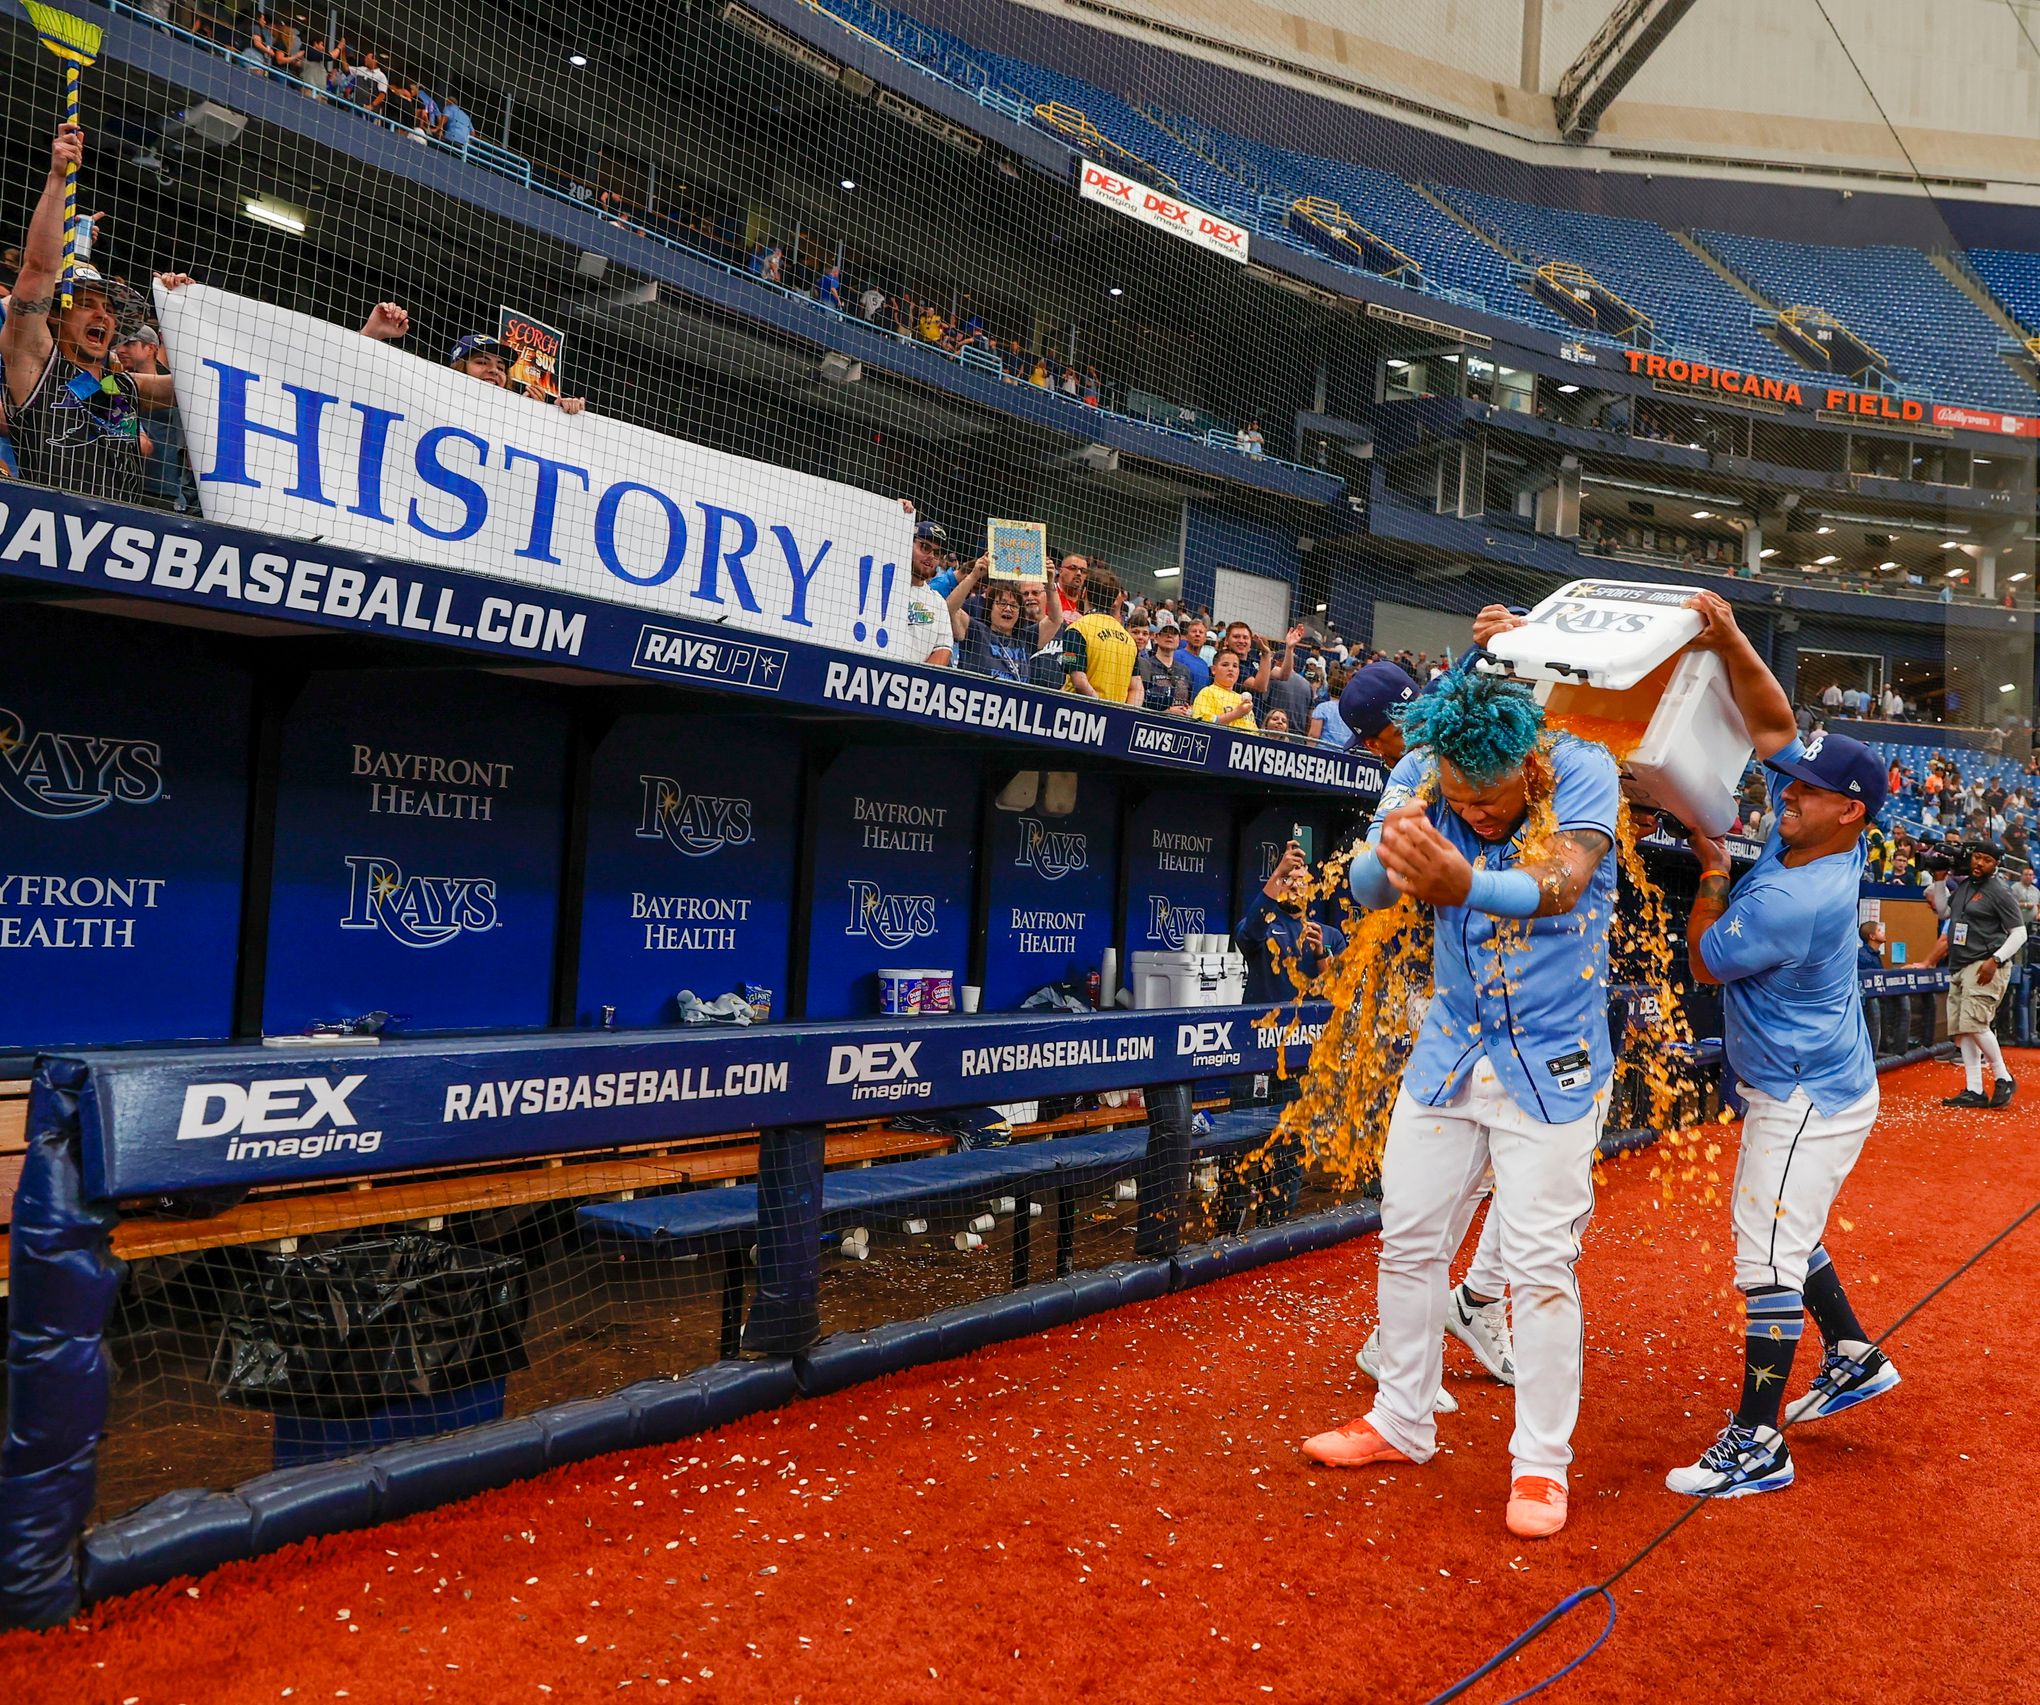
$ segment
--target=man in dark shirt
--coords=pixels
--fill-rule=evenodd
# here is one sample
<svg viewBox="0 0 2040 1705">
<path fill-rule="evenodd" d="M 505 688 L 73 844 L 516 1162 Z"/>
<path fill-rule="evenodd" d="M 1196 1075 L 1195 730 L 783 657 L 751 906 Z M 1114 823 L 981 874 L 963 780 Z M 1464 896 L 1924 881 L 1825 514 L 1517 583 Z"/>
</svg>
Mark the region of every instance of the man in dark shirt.
<svg viewBox="0 0 2040 1705">
<path fill-rule="evenodd" d="M 1315 978 L 1345 946 L 1344 934 L 1335 924 L 1313 915 L 1308 865 L 1302 847 L 1293 839 L 1233 933 L 1246 962 L 1246 1010 L 1255 1016 L 1296 999 L 1298 978 Z M 1302 1188 L 1303 1155 L 1301 1138 L 1288 1135 L 1226 1172 L 1216 1213 L 1221 1229 L 1242 1229 L 1250 1197 L 1263 1225 L 1285 1217 L 1294 1210 Z M 1272 1078 L 1269 1100 L 1278 1109 L 1298 1099 L 1306 1050 L 1291 1049 L 1285 1075 Z"/>
<path fill-rule="evenodd" d="M 1190 671 L 1181 661 L 1180 630 L 1176 617 L 1166 609 L 1152 617 L 1152 643 L 1136 657 L 1136 672 L 1145 689 L 1144 709 L 1154 712 L 1188 715 L 1195 692 Z"/>
<path fill-rule="evenodd" d="M 2002 850 L 1993 842 L 1979 839 L 1968 848 L 1968 874 L 1952 882 L 1942 936 L 1921 964 L 1931 966 L 1946 962 L 1951 973 L 1948 1000 L 1948 1031 L 1961 1050 L 1966 1080 L 1965 1090 L 1944 1100 L 1943 1105 L 1964 1108 L 2001 1108 L 2009 1103 L 2016 1087 L 1991 1026 L 2010 979 L 2007 967 L 2016 962 L 2027 935 L 2016 895 L 1996 873 Z M 1992 1074 L 1992 1091 L 1984 1094 L 1982 1073 L 1987 1064 Z"/>
</svg>

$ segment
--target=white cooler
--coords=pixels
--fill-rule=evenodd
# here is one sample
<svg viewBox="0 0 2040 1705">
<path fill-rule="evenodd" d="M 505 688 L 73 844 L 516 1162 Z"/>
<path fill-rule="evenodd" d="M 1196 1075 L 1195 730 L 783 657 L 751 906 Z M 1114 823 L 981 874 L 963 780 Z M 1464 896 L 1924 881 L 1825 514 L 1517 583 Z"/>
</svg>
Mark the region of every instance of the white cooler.
<svg viewBox="0 0 2040 1705">
<path fill-rule="evenodd" d="M 1627 794 L 1712 837 L 1728 831 L 1738 815 L 1736 792 L 1754 748 L 1731 695 L 1725 669 L 1713 652 L 1688 649 L 1701 626 L 1698 614 L 1683 607 L 1696 588 L 1578 579 L 1539 603 L 1524 626 L 1499 635 L 1488 648 L 1496 668 L 1533 685 L 1548 719 L 1561 726 L 1573 718 L 1611 732 L 1641 729 L 1641 737 L 1621 764 Z"/>
<path fill-rule="evenodd" d="M 1185 950 L 1169 952 L 1137 951 L 1131 956 L 1130 988 L 1134 1006 L 1141 1009 L 1193 1006 L 1237 1005 L 1245 1000 L 1246 966 L 1244 956 L 1236 951 Z"/>
</svg>

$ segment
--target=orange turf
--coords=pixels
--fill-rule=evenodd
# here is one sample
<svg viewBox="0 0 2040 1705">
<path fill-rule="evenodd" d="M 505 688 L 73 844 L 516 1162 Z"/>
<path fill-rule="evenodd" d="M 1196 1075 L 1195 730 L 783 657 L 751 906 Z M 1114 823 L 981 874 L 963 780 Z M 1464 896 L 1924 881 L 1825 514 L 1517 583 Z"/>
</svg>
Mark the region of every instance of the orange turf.
<svg viewBox="0 0 2040 1705">
<path fill-rule="evenodd" d="M 1441 1424 L 1449 1450 L 1424 1469 L 1338 1474 L 1305 1463 L 1297 1441 L 1367 1403 L 1352 1357 L 1373 1316 L 1374 1244 L 1363 1242 L 740 1424 L 679 1446 L 600 1460 L 395 1526 L 337 1538 L 94 1609 L 67 1630 L 0 1640 L 0 1692 L 13 1701 L 561 1701 L 644 1693 L 761 1700 L 1158 1699 L 1423 1701 L 1569 1590 L 1607 1573 L 1682 1508 L 1660 1477 L 1708 1441 L 1734 1397 L 1739 1334 L 1723 1209 L 1652 1210 L 1647 1157 L 1612 1167 L 1583 1264 L 1590 1355 L 1568 1530 L 1551 1543 L 1513 1542 L 1502 1528 L 1510 1399 L 1451 1346 L 1460 1415 Z M 1996 1701 L 2040 1698 L 2040 1559 L 2031 1409 L 2040 1369 L 2028 1298 L 2040 1279 L 2040 1220 L 2033 1221 L 1892 1341 L 1906 1383 L 1877 1404 L 1795 1433 L 1796 1488 L 1705 1510 L 1620 1586 L 1621 1622 L 1606 1648 L 1542 1698 L 1557 1701 Z M 1944 1114 L 1952 1073 L 1931 1065 L 1886 1078 L 1886 1113 L 1838 1208 L 1829 1246 L 1867 1324 L 1877 1331 L 2040 1193 L 2033 1113 Z M 1498 1701 L 1585 1644 L 1602 1613 L 1588 1606 L 1472 1699 Z M 1794 1389 L 1816 1358 L 1810 1329 Z"/>
</svg>

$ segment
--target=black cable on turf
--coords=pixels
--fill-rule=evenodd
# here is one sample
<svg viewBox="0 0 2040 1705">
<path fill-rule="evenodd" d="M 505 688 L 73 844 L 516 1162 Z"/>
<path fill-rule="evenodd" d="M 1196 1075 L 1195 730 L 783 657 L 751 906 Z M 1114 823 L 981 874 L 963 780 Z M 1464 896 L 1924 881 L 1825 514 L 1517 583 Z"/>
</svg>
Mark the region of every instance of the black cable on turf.
<svg viewBox="0 0 2040 1705">
<path fill-rule="evenodd" d="M 1599 1636 L 1580 1654 L 1527 1689 L 1510 1697 L 1502 1705 L 1516 1705 L 1540 1692 L 1585 1661 L 1612 1633 L 1619 1610 L 1611 1589 L 1719 1494 L 1709 1493 L 1693 1497 L 1686 1508 L 1603 1581 L 1575 1590 L 1474 1670 L 1431 1698 L 1426 1705 L 1447 1705 L 1531 1643 L 1578 1605 L 1597 1595 L 1608 1600 L 1608 1619 Z M 2040 1198 L 2036 1200 L 1922 1296 L 1873 1339 L 1870 1348 L 1877 1349 L 1964 1274 L 2040 1212 Z M 1781 1437 L 1793 1423 L 1782 1418 L 1779 1430 Z"/>
</svg>

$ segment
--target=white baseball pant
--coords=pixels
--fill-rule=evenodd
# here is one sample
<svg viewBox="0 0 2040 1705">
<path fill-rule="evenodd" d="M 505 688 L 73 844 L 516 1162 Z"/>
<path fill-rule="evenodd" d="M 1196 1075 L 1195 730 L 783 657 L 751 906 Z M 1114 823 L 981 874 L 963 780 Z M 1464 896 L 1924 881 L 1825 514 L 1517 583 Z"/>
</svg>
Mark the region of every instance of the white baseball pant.
<svg viewBox="0 0 2040 1705">
<path fill-rule="evenodd" d="M 1483 1058 L 1453 1104 L 1429 1108 L 1402 1089 L 1391 1117 L 1382 1168 L 1383 1206 L 1379 1270 L 1380 1376 L 1369 1421 L 1388 1442 L 1419 1463 L 1437 1450 L 1432 1400 L 1442 1381 L 1443 1339 L 1449 1264 L 1463 1237 L 1487 1167 L 1493 1167 L 1495 1186 L 1489 1213 L 1511 1299 L 1516 1358 L 1513 1476 L 1542 1475 L 1565 1485 L 1583 1372 L 1583 1322 L 1575 1270 L 1582 1233 L 1593 1209 L 1593 1159 L 1608 1105 L 1605 1089 L 1589 1114 L 1556 1126 L 1534 1119 L 1513 1101 Z"/>
<path fill-rule="evenodd" d="M 1747 1103 L 1735 1181 L 1733 1220 L 1736 1236 L 1735 1280 L 1742 1291 L 1773 1287 L 1803 1292 L 1809 1258 L 1820 1242 L 1834 1201 L 1861 1152 L 1880 1106 L 1880 1091 L 1874 1086 L 1862 1099 L 1832 1115 L 1821 1115 L 1801 1088 L 1782 1102 L 1744 1084 L 1740 1086 Z"/>
</svg>

